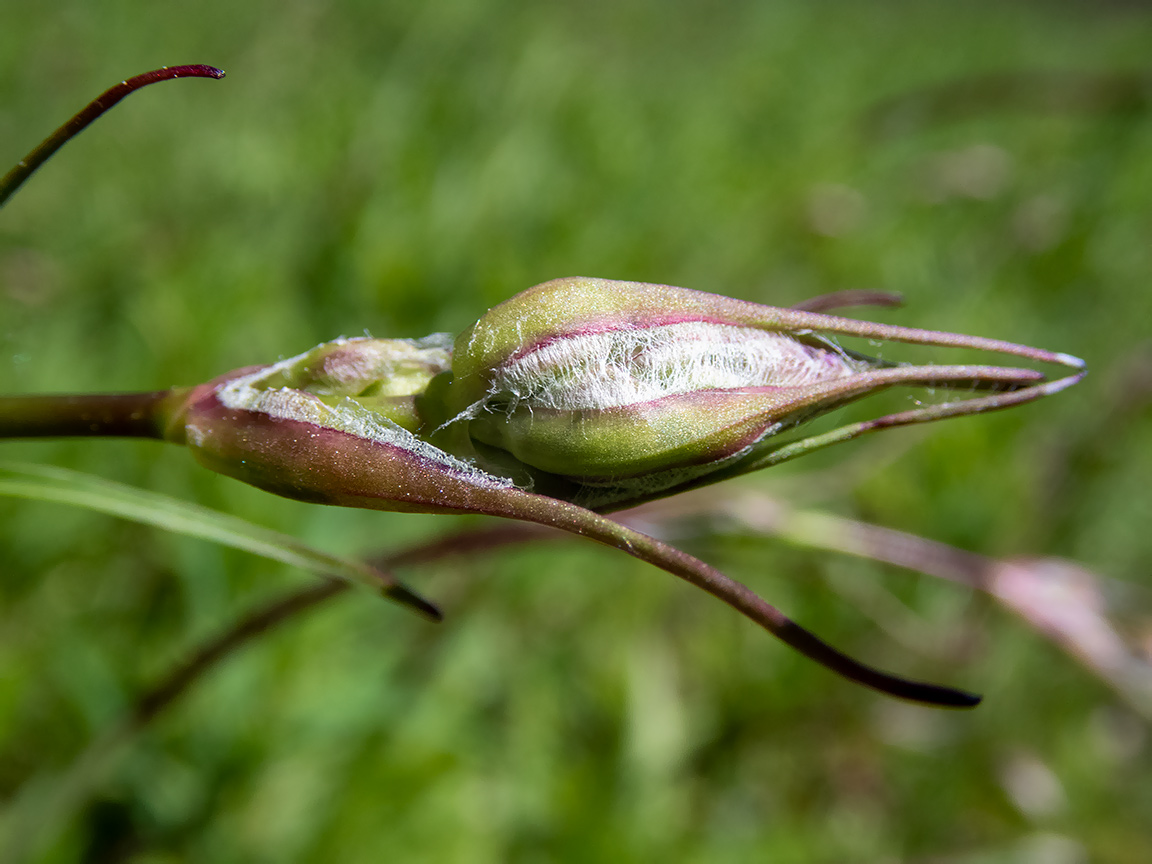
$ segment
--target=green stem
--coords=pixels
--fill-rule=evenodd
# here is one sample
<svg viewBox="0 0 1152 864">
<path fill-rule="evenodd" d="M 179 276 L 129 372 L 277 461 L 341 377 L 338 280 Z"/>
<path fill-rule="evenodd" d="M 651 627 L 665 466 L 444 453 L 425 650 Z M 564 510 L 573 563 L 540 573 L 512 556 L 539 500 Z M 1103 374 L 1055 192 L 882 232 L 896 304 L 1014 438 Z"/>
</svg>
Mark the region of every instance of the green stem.
<svg viewBox="0 0 1152 864">
<path fill-rule="evenodd" d="M 0 208 L 35 171 L 69 140 L 129 94 L 152 83 L 186 77 L 222 79 L 226 73 L 214 67 L 197 64 L 161 68 L 128 79 L 104 92 L 41 143 L 0 180 Z"/>
<path fill-rule="evenodd" d="M 0 438 L 91 437 L 142 437 L 163 439 L 167 416 L 166 408 L 182 396 L 187 390 L 175 389 L 142 393 L 65 395 L 0 396 Z"/>
</svg>

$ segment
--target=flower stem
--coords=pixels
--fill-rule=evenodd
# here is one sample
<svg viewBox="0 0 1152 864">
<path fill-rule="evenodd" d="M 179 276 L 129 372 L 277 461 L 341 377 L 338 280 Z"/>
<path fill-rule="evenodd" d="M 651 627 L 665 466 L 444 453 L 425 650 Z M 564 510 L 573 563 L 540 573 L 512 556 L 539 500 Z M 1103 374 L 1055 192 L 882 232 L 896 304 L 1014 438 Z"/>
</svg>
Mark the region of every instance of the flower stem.
<svg viewBox="0 0 1152 864">
<path fill-rule="evenodd" d="M 139 437 L 163 439 L 168 414 L 166 408 L 182 396 L 184 389 L 175 388 L 170 390 L 139 393 L 109 394 L 0 396 L 0 438 L 91 437 Z"/>
<path fill-rule="evenodd" d="M 223 71 L 207 65 L 197 64 L 165 67 L 132 77 L 107 90 L 69 120 L 33 150 L 0 180 L 0 208 L 35 171 L 69 140 L 129 94 L 152 83 L 186 77 L 221 79 L 226 75 Z"/>
<path fill-rule="evenodd" d="M 476 510 L 561 529 L 620 550 L 682 579 L 721 600 L 800 653 L 847 679 L 892 696 L 923 704 L 949 708 L 973 708 L 982 700 L 980 696 L 951 688 L 905 678 L 865 665 L 832 647 L 770 605 L 745 585 L 732 579 L 704 562 L 670 545 L 618 522 L 570 503 L 518 490 L 505 490 L 495 507 L 478 506 Z"/>
</svg>

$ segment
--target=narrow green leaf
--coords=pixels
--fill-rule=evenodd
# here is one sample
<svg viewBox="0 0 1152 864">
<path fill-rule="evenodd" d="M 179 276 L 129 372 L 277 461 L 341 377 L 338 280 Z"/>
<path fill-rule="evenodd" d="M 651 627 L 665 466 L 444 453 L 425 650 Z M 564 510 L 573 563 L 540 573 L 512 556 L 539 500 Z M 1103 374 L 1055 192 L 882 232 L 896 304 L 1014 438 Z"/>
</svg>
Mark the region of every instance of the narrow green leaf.
<svg viewBox="0 0 1152 864">
<path fill-rule="evenodd" d="M 441 616 L 437 608 L 395 580 L 390 574 L 361 562 L 321 551 L 289 536 L 214 510 L 91 475 L 56 467 L 25 463 L 0 462 L 0 495 L 58 503 L 81 507 L 187 536 L 207 540 L 326 576 L 364 585 L 432 620 L 439 620 Z"/>
</svg>

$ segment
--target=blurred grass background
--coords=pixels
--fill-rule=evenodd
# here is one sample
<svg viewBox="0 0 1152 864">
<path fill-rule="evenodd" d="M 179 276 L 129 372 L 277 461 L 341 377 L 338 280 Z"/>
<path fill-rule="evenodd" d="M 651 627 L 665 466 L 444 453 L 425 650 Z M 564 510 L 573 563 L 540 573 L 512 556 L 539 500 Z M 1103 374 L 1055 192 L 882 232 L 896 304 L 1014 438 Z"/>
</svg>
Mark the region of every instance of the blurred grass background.
<svg viewBox="0 0 1152 864">
<path fill-rule="evenodd" d="M 487 307 L 545 279 L 576 274 L 669 283 L 780 305 L 846 287 L 902 291 L 907 307 L 870 313 L 898 323 L 995 336 L 1085 356 L 1093 373 L 1081 386 L 1041 404 L 847 445 L 742 483 L 801 502 L 997 556 L 1070 556 L 1108 578 L 1133 644 L 1151 641 L 1152 305 L 1152 9 L 1137 2 L 593 2 L 582 5 L 468 0 L 435 3 L 153 3 L 8 0 L 0 17 L 0 164 L 6 168 L 105 86 L 157 66 L 201 61 L 226 68 L 227 80 L 163 83 L 133 96 L 48 163 L 0 215 L 0 389 L 6 392 L 140 390 L 199 382 L 236 366 L 273 361 L 339 335 L 414 336 L 462 329 Z M 134 741 L 79 812 L 49 827 L 48 862 L 590 861 L 1141 862 L 1152 860 L 1152 751 L 1147 720 L 1048 641 L 987 599 L 932 579 L 732 532 L 696 534 L 685 547 L 743 580 L 839 646 L 882 666 L 979 690 L 988 698 L 974 713 L 943 713 L 891 702 L 817 669 L 703 594 L 620 555 L 567 540 L 406 571 L 404 577 L 444 604 L 449 620 L 437 627 L 362 596 L 347 596 L 241 651 Z M 0 797 L 10 805 L 53 781 L 150 681 L 249 607 L 306 579 L 268 562 L 77 510 L 0 500 Z M 178 449 L 144 441 L 4 442 L 3 457 L 74 467 L 225 510 L 341 552 L 371 554 L 478 521 L 335 511 L 280 500 L 199 469 Z M 848 583 L 885 586 L 939 641 L 909 652 L 834 587 Z"/>
</svg>

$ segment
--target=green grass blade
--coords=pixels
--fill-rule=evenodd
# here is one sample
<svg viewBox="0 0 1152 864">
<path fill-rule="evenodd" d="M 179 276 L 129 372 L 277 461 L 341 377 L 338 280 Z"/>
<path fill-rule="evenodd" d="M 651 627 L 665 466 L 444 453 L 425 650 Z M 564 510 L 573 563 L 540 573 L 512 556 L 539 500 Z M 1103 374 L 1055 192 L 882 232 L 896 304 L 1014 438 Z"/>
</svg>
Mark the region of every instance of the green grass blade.
<svg viewBox="0 0 1152 864">
<path fill-rule="evenodd" d="M 77 506 L 180 534 L 214 542 L 322 575 L 361 584 L 434 620 L 441 618 L 437 608 L 399 583 L 389 574 L 361 562 L 321 551 L 289 536 L 214 510 L 98 477 L 56 467 L 25 463 L 0 462 L 0 495 Z"/>
</svg>

